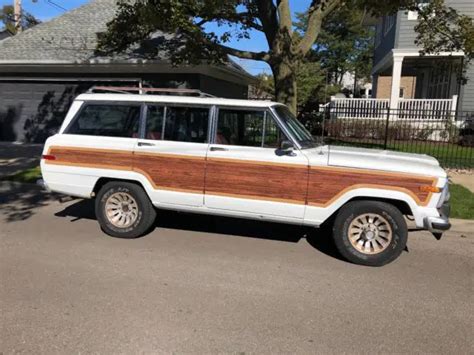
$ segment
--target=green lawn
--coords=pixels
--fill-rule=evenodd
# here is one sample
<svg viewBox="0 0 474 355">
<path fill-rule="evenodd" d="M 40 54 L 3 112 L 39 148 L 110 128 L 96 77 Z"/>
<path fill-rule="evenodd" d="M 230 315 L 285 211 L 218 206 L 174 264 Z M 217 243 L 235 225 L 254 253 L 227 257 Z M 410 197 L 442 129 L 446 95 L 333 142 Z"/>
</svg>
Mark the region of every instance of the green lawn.
<svg viewBox="0 0 474 355">
<path fill-rule="evenodd" d="M 450 186 L 451 200 L 450 198 L 451 208 L 451 216 L 449 216 L 453 218 L 470 219 L 474 219 L 474 194 L 468 189 L 461 185 L 456 184 L 452 184 Z"/>
<path fill-rule="evenodd" d="M 36 167 L 24 170 L 13 175 L 8 176 L 2 179 L 3 180 L 7 180 L 20 182 L 27 183 L 36 183 L 37 179 L 41 179 L 41 171 L 39 166 Z"/>
<path fill-rule="evenodd" d="M 449 168 L 474 168 L 474 147 L 465 147 L 451 143 L 414 141 L 394 141 L 387 144 L 387 149 L 397 151 L 421 154 L 426 154 L 434 157 L 439 160 L 440 164 L 444 167 Z M 355 140 L 343 139 L 345 140 L 334 140 L 330 141 L 330 144 L 368 148 L 385 149 L 382 141 L 376 141 L 371 143 Z"/>
</svg>

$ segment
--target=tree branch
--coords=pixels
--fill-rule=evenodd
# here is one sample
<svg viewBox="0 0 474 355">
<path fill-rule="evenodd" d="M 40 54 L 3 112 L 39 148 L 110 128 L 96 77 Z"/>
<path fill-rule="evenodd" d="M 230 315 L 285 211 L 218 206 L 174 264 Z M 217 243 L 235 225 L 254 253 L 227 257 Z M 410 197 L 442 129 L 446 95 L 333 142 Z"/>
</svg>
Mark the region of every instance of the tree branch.
<svg viewBox="0 0 474 355">
<path fill-rule="evenodd" d="M 290 36 L 291 36 L 292 32 L 292 22 L 290 10 L 289 5 L 289 0 L 277 0 L 277 9 L 279 20 L 279 26 L 281 30 L 287 31 Z"/>
<path fill-rule="evenodd" d="M 262 24 L 263 31 L 265 35 L 270 49 L 273 49 L 274 42 L 278 28 L 277 12 L 272 0 L 256 0 L 257 4 L 258 12 L 260 20 Z"/>
<path fill-rule="evenodd" d="M 230 55 L 245 59 L 257 60 L 262 61 L 267 61 L 271 58 L 268 52 L 258 52 L 246 51 L 233 48 L 221 44 L 217 44 L 217 46 L 227 54 Z"/>
<path fill-rule="evenodd" d="M 340 0 L 313 0 L 310 6 L 308 13 L 308 22 L 306 30 L 304 35 L 298 46 L 298 51 L 301 55 L 305 55 L 311 48 L 316 40 L 320 32 L 323 19 L 337 7 L 342 1 Z"/>
<path fill-rule="evenodd" d="M 250 27 L 261 32 L 264 32 L 263 27 L 263 26 L 255 22 L 252 18 L 254 16 L 248 12 L 237 13 L 237 18 L 245 25 Z"/>
</svg>

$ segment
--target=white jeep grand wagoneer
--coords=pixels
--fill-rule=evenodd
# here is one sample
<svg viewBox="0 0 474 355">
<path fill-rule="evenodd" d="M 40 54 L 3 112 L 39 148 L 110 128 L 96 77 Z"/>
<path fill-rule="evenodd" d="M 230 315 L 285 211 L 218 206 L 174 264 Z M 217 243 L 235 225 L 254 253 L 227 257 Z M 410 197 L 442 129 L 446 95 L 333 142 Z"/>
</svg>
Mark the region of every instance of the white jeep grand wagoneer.
<svg viewBox="0 0 474 355">
<path fill-rule="evenodd" d="M 257 219 L 314 226 L 331 225 L 336 246 L 343 256 L 352 262 L 368 265 L 383 265 L 397 258 L 405 247 L 407 240 L 407 225 L 404 216 L 410 216 L 419 228 L 427 229 L 438 235 L 448 228 L 449 198 L 447 175 L 434 158 L 428 156 L 393 152 L 318 145 L 308 131 L 301 125 L 284 105 L 267 101 L 253 101 L 191 96 L 147 95 L 124 93 L 90 93 L 78 96 L 72 105 L 58 134 L 49 138 L 45 144 L 41 165 L 45 186 L 53 191 L 84 198 L 95 198 L 96 216 L 103 230 L 113 237 L 134 238 L 148 232 L 154 223 L 157 208 Z"/>
</svg>

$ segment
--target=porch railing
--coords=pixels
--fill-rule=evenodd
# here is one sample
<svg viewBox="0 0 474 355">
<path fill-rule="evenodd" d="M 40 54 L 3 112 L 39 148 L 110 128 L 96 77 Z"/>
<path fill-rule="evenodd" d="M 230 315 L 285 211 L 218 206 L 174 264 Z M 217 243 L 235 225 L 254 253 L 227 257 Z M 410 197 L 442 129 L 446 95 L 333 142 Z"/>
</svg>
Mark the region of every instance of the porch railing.
<svg viewBox="0 0 474 355">
<path fill-rule="evenodd" d="M 451 99 L 399 99 L 398 103 L 399 119 L 417 119 L 434 120 L 447 119 L 453 117 L 456 111 L 457 101 L 457 97 L 456 95 Z"/>
<path fill-rule="evenodd" d="M 331 116 L 337 116 L 334 118 L 348 118 L 381 119 L 385 117 L 388 111 L 389 105 L 390 104 L 389 99 L 349 98 L 332 98 L 328 106 Z"/>
<path fill-rule="evenodd" d="M 330 114 L 331 118 L 362 119 L 384 119 L 387 115 L 391 106 L 389 99 L 378 99 L 368 98 L 364 99 L 344 98 L 339 98 L 331 97 L 331 101 L 325 105 L 320 105 L 320 110 Z M 397 119 L 403 120 L 406 119 L 429 120 L 443 120 L 455 117 L 457 101 L 456 95 L 449 99 L 399 99 L 393 111 L 397 111 Z"/>
</svg>

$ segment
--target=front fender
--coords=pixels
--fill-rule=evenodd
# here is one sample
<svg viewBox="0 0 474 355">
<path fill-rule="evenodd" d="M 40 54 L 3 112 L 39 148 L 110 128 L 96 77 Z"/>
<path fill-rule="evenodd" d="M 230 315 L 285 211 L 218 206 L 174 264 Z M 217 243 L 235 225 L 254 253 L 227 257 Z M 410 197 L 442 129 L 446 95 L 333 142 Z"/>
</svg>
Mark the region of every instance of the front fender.
<svg viewBox="0 0 474 355">
<path fill-rule="evenodd" d="M 417 226 L 422 227 L 423 225 L 423 221 L 427 214 L 423 211 L 427 209 L 432 210 L 429 208 L 419 206 L 412 196 L 409 193 L 401 191 L 382 188 L 370 188 L 365 187 L 352 189 L 342 194 L 326 205 L 307 205 L 306 208 L 304 220 L 305 224 L 316 225 L 320 225 L 329 218 L 347 202 L 356 198 L 361 199 L 379 199 L 399 201 L 406 203 L 410 209 Z"/>
</svg>

